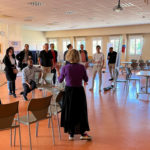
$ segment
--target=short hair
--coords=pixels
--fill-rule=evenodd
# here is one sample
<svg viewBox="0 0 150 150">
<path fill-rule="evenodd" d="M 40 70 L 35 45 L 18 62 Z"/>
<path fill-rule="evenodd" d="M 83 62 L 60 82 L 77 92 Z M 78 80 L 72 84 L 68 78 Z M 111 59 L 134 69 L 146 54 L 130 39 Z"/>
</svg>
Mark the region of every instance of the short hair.
<svg viewBox="0 0 150 150">
<path fill-rule="evenodd" d="M 29 44 L 26 44 L 24 45 L 29 47 Z"/>
<path fill-rule="evenodd" d="M 44 46 L 46 45 L 50 45 L 47 43 L 45 43 Z"/>
<path fill-rule="evenodd" d="M 113 50 L 113 47 L 108 48 L 112 50 Z"/>
<path fill-rule="evenodd" d="M 79 52 L 75 49 L 72 50 L 67 52 L 66 58 L 66 62 L 67 61 L 71 63 L 79 63 L 80 59 L 79 54 Z"/>
<path fill-rule="evenodd" d="M 82 43 L 80 46 L 84 46 Z"/>
<path fill-rule="evenodd" d="M 98 45 L 97 44 L 96 49 L 99 48 L 101 49 L 101 47 L 102 46 Z"/>
<path fill-rule="evenodd" d="M 68 44 L 67 46 L 68 50 L 72 45 L 70 44 Z"/>
<path fill-rule="evenodd" d="M 54 43 L 51 43 L 50 46 L 54 45 Z"/>
</svg>

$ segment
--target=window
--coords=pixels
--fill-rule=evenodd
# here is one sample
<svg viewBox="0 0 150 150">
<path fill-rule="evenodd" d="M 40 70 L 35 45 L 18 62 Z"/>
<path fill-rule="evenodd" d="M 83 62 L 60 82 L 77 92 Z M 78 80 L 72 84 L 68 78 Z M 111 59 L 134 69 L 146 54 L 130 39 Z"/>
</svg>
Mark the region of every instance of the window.
<svg viewBox="0 0 150 150">
<path fill-rule="evenodd" d="M 86 49 L 86 43 L 84 38 L 78 38 L 80 39 L 76 39 L 76 46 L 77 50 L 81 50 L 80 47 L 81 43 L 82 44 L 84 45 L 84 49 Z"/>
<path fill-rule="evenodd" d="M 142 54 L 143 42 L 143 37 L 141 36 L 130 36 L 129 39 L 129 54 L 132 55 L 141 55 Z"/>
<path fill-rule="evenodd" d="M 120 44 L 120 36 L 115 36 L 117 37 L 110 37 L 110 43 L 112 44 L 113 48 L 114 51 L 119 52 Z"/>
<path fill-rule="evenodd" d="M 93 54 L 96 53 L 96 46 L 99 45 L 100 45 L 102 49 L 102 38 L 98 37 L 100 38 L 93 38 L 92 44 L 92 48 Z"/>
<path fill-rule="evenodd" d="M 67 49 L 67 45 L 71 43 L 70 40 L 71 39 L 63 39 L 63 44 L 62 42 L 63 46 L 63 51 L 64 53 Z"/>
<path fill-rule="evenodd" d="M 49 42 L 49 44 L 53 44 L 52 43 L 54 44 L 54 49 L 57 50 L 58 50 L 57 47 L 57 40 L 55 39 L 50 39 Z"/>
</svg>

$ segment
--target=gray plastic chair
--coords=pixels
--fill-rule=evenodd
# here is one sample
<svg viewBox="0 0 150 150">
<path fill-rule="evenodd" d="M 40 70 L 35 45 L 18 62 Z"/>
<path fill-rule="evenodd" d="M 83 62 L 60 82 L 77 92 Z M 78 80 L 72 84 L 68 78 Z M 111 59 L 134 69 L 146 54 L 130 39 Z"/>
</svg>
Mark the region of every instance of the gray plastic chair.
<svg viewBox="0 0 150 150">
<path fill-rule="evenodd" d="M 18 108 L 19 102 L 13 102 L 15 103 L 5 104 L 1 104 L 0 107 L 0 131 L 6 130 L 10 129 L 11 130 L 10 139 L 10 144 L 12 147 L 12 129 L 15 129 L 14 136 L 14 147 L 15 145 L 16 129 L 17 127 L 19 130 L 19 138 L 20 146 L 20 150 L 22 149 L 21 140 L 21 133 L 20 128 L 19 117 Z M 17 118 L 18 122 L 15 120 L 15 116 L 17 117 L 16 120 Z"/>
<path fill-rule="evenodd" d="M 130 68 L 126 67 L 128 68 L 125 68 L 126 72 L 126 78 L 129 83 L 131 82 L 129 81 L 134 81 L 139 83 L 139 90 L 140 88 L 140 78 L 136 77 L 132 77 L 132 73 Z M 137 92 L 137 88 L 136 86 L 136 90 Z"/>
<path fill-rule="evenodd" d="M 28 105 L 27 111 L 27 115 L 20 117 L 20 123 L 21 123 L 28 126 L 29 132 L 30 148 L 30 150 L 32 150 L 31 135 L 30 125 L 34 123 L 36 123 L 36 136 L 38 136 L 38 131 L 39 121 L 46 120 L 44 119 L 49 119 L 51 120 L 52 132 L 53 140 L 53 144 L 55 144 L 54 132 L 51 112 L 50 107 L 50 105 L 52 97 L 53 96 L 49 96 L 47 97 L 36 99 L 31 99 L 31 100 Z"/>
</svg>

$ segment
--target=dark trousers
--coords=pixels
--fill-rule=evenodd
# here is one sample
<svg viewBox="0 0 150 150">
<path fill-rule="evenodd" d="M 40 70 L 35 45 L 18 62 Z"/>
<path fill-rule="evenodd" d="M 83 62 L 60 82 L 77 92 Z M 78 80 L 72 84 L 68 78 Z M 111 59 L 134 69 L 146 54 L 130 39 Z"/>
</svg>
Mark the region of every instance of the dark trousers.
<svg viewBox="0 0 150 150">
<path fill-rule="evenodd" d="M 34 81 L 30 81 L 29 85 L 30 83 L 31 87 L 31 90 L 29 87 L 26 83 L 23 83 L 24 92 L 24 96 L 27 96 L 27 94 L 36 88 L 36 83 Z"/>
<path fill-rule="evenodd" d="M 8 87 L 9 93 L 14 93 L 15 95 L 15 80 L 13 81 L 7 81 L 7 85 Z"/>
<path fill-rule="evenodd" d="M 53 83 L 55 86 L 56 80 L 56 69 L 55 68 L 51 70 L 51 74 L 52 72 L 54 74 L 53 79 Z"/>
</svg>

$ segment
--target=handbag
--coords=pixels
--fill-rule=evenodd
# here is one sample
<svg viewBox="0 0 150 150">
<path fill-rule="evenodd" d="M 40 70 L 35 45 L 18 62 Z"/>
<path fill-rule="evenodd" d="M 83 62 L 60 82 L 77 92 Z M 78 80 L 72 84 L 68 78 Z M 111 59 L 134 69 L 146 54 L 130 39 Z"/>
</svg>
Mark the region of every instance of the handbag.
<svg viewBox="0 0 150 150">
<path fill-rule="evenodd" d="M 18 70 L 17 69 L 13 69 L 13 73 L 16 74 L 18 73 Z"/>
</svg>

